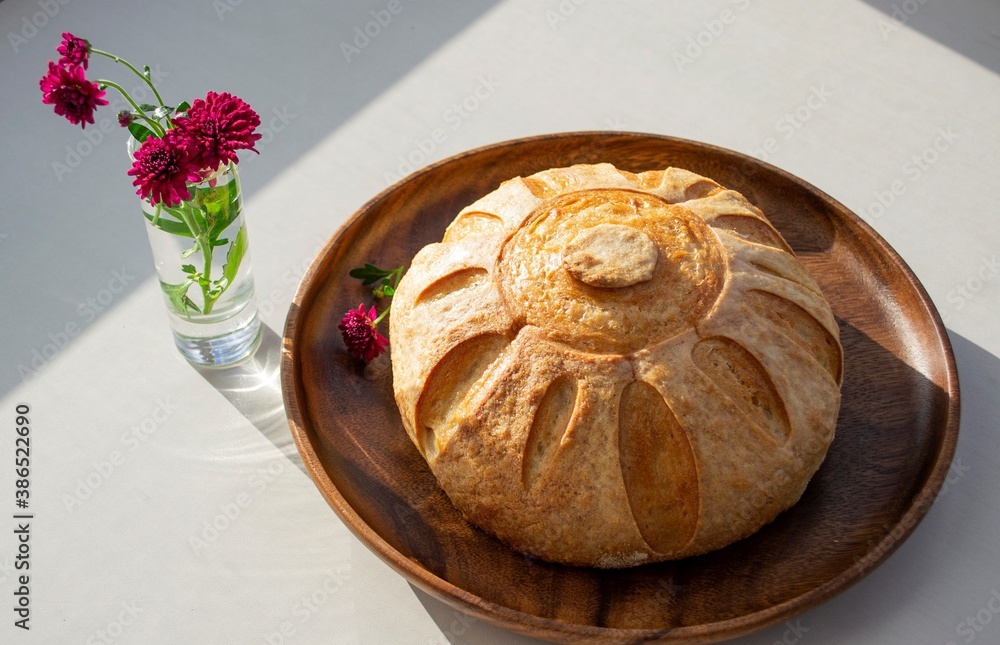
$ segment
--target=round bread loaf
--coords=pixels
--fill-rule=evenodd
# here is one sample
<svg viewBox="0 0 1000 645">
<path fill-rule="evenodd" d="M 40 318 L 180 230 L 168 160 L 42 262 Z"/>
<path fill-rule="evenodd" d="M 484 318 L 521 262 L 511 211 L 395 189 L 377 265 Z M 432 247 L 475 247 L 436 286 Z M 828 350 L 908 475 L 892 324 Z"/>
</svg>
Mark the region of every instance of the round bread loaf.
<svg viewBox="0 0 1000 645">
<path fill-rule="evenodd" d="M 422 248 L 394 295 L 390 326 L 394 392 L 404 426 L 450 499 L 467 519 L 522 552 L 553 562 L 611 568 L 684 557 L 717 549 L 753 533 L 797 501 L 827 452 L 838 417 L 842 360 L 837 323 L 818 286 L 763 214 L 741 195 L 699 175 L 677 168 L 632 174 L 601 163 L 553 169 L 509 181 L 460 212 L 439 243 Z"/>
</svg>

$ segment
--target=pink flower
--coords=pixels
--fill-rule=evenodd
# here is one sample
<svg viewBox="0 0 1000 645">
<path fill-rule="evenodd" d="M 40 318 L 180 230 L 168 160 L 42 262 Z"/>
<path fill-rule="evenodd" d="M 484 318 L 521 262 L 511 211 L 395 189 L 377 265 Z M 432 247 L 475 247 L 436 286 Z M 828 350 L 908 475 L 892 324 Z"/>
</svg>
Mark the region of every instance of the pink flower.
<svg viewBox="0 0 1000 645">
<path fill-rule="evenodd" d="M 260 124 L 260 119 L 256 112 L 243 100 L 228 93 L 209 92 L 204 100 L 196 99 L 187 111 L 187 116 L 174 119 L 173 124 L 175 128 L 189 136 L 193 142 L 200 167 L 214 169 L 222 163 L 234 162 L 238 164 L 237 150 L 248 149 L 257 152 L 252 145 L 262 136 L 254 132 Z"/>
<path fill-rule="evenodd" d="M 99 88 L 97 84 L 87 80 L 82 67 L 77 66 L 61 67 L 50 61 L 47 75 L 38 82 L 43 95 L 42 104 L 54 105 L 56 114 L 64 117 L 73 124 L 80 124 L 83 128 L 87 123 L 94 124 L 94 113 L 97 107 L 109 104 L 104 98 L 105 92 Z"/>
<path fill-rule="evenodd" d="M 173 130 L 169 130 L 162 139 L 151 136 L 145 140 L 135 154 L 135 160 L 132 167 L 127 174 L 135 177 L 133 185 L 138 187 L 137 194 L 154 205 L 162 203 L 166 206 L 173 206 L 189 198 L 191 193 L 186 182 L 200 180 L 199 167 L 195 162 L 190 142 L 186 137 L 180 136 Z"/>
<path fill-rule="evenodd" d="M 118 123 L 122 127 L 128 127 L 132 123 L 133 119 L 131 112 L 127 110 L 123 110 L 118 113 L 117 118 Z"/>
<path fill-rule="evenodd" d="M 356 357 L 369 362 L 385 351 L 389 343 L 388 339 L 380 334 L 375 324 L 376 316 L 376 309 L 373 305 L 366 314 L 364 304 L 360 304 L 357 309 L 349 310 L 343 317 L 338 327 L 341 331 L 349 353 Z"/>
<path fill-rule="evenodd" d="M 63 39 L 57 51 L 61 56 L 58 63 L 63 66 L 81 66 L 86 70 L 89 64 L 90 45 L 88 41 L 77 37 L 65 31 L 62 35 Z"/>
</svg>

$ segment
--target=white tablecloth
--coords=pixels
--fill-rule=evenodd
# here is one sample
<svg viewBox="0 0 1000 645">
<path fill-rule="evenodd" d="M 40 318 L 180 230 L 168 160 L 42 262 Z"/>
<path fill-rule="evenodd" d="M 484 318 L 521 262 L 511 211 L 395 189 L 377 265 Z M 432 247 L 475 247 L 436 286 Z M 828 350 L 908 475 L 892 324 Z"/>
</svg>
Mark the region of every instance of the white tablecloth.
<svg viewBox="0 0 1000 645">
<path fill-rule="evenodd" d="M 296 284 L 322 243 L 365 201 L 409 170 L 483 144 L 548 132 L 603 129 L 671 134 L 754 154 L 813 183 L 869 221 L 909 263 L 942 312 L 954 345 L 963 390 L 961 436 L 947 487 L 912 537 L 876 571 L 840 596 L 795 620 L 740 640 L 749 645 L 1000 643 L 1000 467 L 997 462 L 1000 364 L 1000 205 L 1000 5 L 990 0 L 729 1 L 684 3 L 565 0 L 319 2 L 7 0 L 0 5 L 0 143 L 0 508 L 14 514 L 14 425 L 18 403 L 31 408 L 30 632 L 17 628 L 17 520 L 0 519 L 0 643 L 526 643 L 530 640 L 466 618 L 411 587 L 347 532 L 305 474 L 287 429 L 279 391 L 278 341 Z M 40 103 L 38 82 L 64 30 L 153 69 L 168 103 L 228 90 L 248 100 L 264 118 L 260 156 L 246 155 L 241 168 L 265 341 L 252 368 L 206 375 L 185 363 L 173 348 L 138 206 L 128 179 L 124 137 L 108 107 L 86 131 L 70 125 Z M 90 73 L 135 83 L 106 60 L 94 60 Z"/>
</svg>

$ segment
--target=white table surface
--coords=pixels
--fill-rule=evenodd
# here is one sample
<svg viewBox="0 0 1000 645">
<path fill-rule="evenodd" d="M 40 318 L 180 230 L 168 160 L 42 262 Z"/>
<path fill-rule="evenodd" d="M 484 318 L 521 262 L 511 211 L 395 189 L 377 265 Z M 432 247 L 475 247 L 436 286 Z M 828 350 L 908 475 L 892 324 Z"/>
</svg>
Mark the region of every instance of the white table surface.
<svg viewBox="0 0 1000 645">
<path fill-rule="evenodd" d="M 278 341 L 296 285 L 310 259 L 351 213 L 398 176 L 401 160 L 412 156 L 418 166 L 484 144 L 546 132 L 605 129 L 669 134 L 756 154 L 818 186 L 869 221 L 912 267 L 945 317 L 963 385 L 961 437 L 947 488 L 905 545 L 862 582 L 801 618 L 742 639 L 748 645 L 1000 643 L 1000 386 L 1000 229 L 1000 5 L 994 0 L 823 0 L 812 2 L 739 0 L 695 3 L 579 0 L 402 1 L 387 15 L 388 0 L 349 2 L 5 0 L 0 6 L 0 379 L 0 510 L 0 634 L 1 643 L 526 643 L 535 641 L 466 618 L 412 587 L 358 542 L 336 518 L 302 468 L 286 424 L 279 391 Z M 241 168 L 266 343 L 250 368 L 206 376 L 182 361 L 172 344 L 136 199 L 128 182 L 124 131 L 108 127 L 74 128 L 41 104 L 38 84 L 63 30 L 160 72 L 167 102 L 228 90 L 248 100 L 264 118 L 265 138 Z M 15 628 L 14 428 L 17 403 L 32 409 L 31 631 Z M 356 53 L 344 49 L 375 15 L 392 18 Z M 91 70 L 137 85 L 102 58 Z"/>
</svg>

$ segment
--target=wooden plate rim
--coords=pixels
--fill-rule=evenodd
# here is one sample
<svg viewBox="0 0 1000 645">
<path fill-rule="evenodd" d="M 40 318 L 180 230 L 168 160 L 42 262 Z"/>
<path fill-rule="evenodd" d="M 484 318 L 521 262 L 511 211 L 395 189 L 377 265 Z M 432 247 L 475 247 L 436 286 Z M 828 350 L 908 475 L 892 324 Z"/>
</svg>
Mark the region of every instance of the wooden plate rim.
<svg viewBox="0 0 1000 645">
<path fill-rule="evenodd" d="M 656 640 L 675 642 L 711 642 L 745 635 L 803 613 L 849 588 L 887 559 L 913 531 L 926 514 L 943 485 L 954 455 L 960 421 L 960 394 L 957 369 L 949 337 L 941 317 L 920 281 L 899 254 L 866 222 L 841 203 L 803 179 L 759 159 L 715 145 L 667 135 L 609 131 L 574 131 L 513 139 L 471 149 L 428 165 L 396 182 L 362 205 L 332 236 L 304 273 L 289 309 L 282 338 L 281 377 L 283 399 L 291 433 L 310 476 L 324 498 L 352 533 L 380 558 L 417 587 L 449 605 L 485 621 L 519 633 L 566 642 L 597 638 L 606 643 L 646 642 Z M 545 618 L 489 602 L 433 574 L 392 547 L 359 516 L 328 477 L 310 441 L 302 410 L 298 404 L 301 391 L 301 375 L 295 363 L 297 327 L 303 304 L 314 287 L 314 279 L 330 252 L 372 207 L 403 186 L 446 165 L 474 155 L 525 144 L 566 139 L 603 137 L 646 140 L 689 146 L 747 163 L 778 175 L 818 197 L 878 247 L 879 251 L 899 269 L 929 315 L 946 363 L 948 404 L 947 420 L 935 463 L 924 485 L 904 514 L 863 557 L 832 579 L 795 598 L 750 614 L 717 622 L 658 630 L 597 627 Z"/>
</svg>

